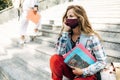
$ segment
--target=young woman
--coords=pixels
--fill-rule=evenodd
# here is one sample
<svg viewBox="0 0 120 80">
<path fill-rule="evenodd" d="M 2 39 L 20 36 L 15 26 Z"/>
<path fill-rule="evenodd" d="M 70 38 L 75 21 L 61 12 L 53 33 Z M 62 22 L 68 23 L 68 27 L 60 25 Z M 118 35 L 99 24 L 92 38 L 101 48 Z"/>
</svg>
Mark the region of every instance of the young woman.
<svg viewBox="0 0 120 80">
<path fill-rule="evenodd" d="M 63 26 L 61 32 L 61 34 L 58 40 L 56 48 L 57 50 L 57 54 L 53 55 L 50 60 L 50 66 L 52 74 L 52 80 L 62 80 L 64 74 L 68 79 L 73 80 L 97 80 L 96 76 L 95 76 L 97 72 L 98 72 L 105 67 L 106 63 L 106 57 L 105 53 L 101 44 L 99 35 L 95 32 L 94 31 L 91 26 L 89 21 L 88 20 L 85 10 L 84 11 L 83 7 L 76 5 L 71 5 L 70 7 L 69 5 L 66 11 L 64 16 L 63 17 Z M 90 54 L 94 55 L 97 61 L 93 64 L 87 67 L 82 69 L 80 68 L 75 67 L 71 67 L 64 63 L 63 53 L 64 54 L 65 54 L 73 48 L 77 43 L 81 43 L 92 53 Z M 86 40 L 87 38 L 87 42 Z"/>
</svg>

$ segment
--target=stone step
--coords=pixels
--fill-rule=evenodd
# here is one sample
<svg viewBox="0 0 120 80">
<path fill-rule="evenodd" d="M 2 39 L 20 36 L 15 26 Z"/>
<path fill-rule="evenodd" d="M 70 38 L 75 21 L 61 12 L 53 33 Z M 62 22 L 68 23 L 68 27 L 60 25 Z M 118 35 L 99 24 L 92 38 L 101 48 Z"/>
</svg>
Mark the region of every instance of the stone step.
<svg viewBox="0 0 120 80">
<path fill-rule="evenodd" d="M 50 10 L 46 10 L 47 12 L 51 14 L 51 16 L 47 17 L 47 15 L 46 17 L 47 13 L 43 11 L 42 14 L 44 19 L 50 20 L 48 19 L 53 19 L 58 20 L 59 18 L 61 22 L 62 19 L 61 19 L 63 15 L 63 14 L 65 11 L 68 5 L 72 4 L 76 4 L 83 5 L 83 8 L 84 6 L 86 10 L 88 15 L 90 16 L 88 17 L 96 17 L 96 18 L 100 17 L 104 18 L 103 17 L 119 18 L 120 17 L 119 12 L 120 14 L 120 4 L 119 6 L 120 1 L 116 1 L 116 0 L 111 2 L 107 1 L 104 2 L 103 0 L 102 5 L 100 5 L 102 4 L 98 5 L 97 6 L 96 1 L 92 0 L 91 2 L 87 1 L 80 1 L 76 3 L 72 2 L 74 3 L 70 3 L 58 5 L 54 7 L 50 8 L 48 9 Z M 55 10 L 56 12 L 57 10 L 56 15 L 53 14 Z M 110 19 L 106 19 L 106 21 L 110 22 L 108 20 Z M 114 2 L 116 3 L 118 4 L 114 4 Z M 119 21 L 120 21 L 120 20 L 116 20 Z M 93 4 L 94 2 L 95 4 Z M 99 1 L 98 2 L 99 4 Z M 112 5 L 113 4 L 115 5 Z"/>
<path fill-rule="evenodd" d="M 118 33 L 116 32 L 102 31 L 97 31 L 101 37 L 102 38 L 104 47 L 107 48 L 114 50 L 120 51 L 119 49 L 120 45 L 120 38 L 119 40 L 120 35 L 118 31 Z M 57 38 L 59 37 L 53 37 L 55 38 L 48 36 L 50 35 L 45 35 L 47 36 L 40 36 L 35 39 L 35 42 L 40 43 L 47 44 L 48 46 L 55 47 L 55 42 L 57 42 Z M 51 33 L 51 32 L 49 34 L 53 35 Z M 109 45 L 109 46 L 108 47 L 108 45 Z"/>
<path fill-rule="evenodd" d="M 120 23 L 120 19 L 118 18 L 111 18 L 107 17 L 109 18 L 104 17 L 106 18 L 102 17 L 103 18 L 95 17 L 96 18 L 93 17 L 88 19 L 91 20 L 89 21 L 93 24 L 97 23 L 100 24 L 119 24 Z"/>
<path fill-rule="evenodd" d="M 60 37 L 59 36 L 59 34 L 60 30 L 56 30 L 58 31 L 54 30 L 43 29 L 39 29 L 39 32 L 43 32 L 40 34 L 43 36 L 54 38 Z"/>
<path fill-rule="evenodd" d="M 92 21 L 92 26 L 94 30 L 98 31 L 109 32 L 119 33 L 120 31 L 120 26 L 119 28 L 120 24 L 120 23 L 99 23 L 101 22 L 97 23 L 94 21 L 93 23 Z M 56 24 L 55 22 L 54 26 L 49 24 L 44 24 L 46 23 L 42 24 L 42 29 L 38 30 L 41 32 L 47 32 L 57 34 L 60 32 L 61 28 L 61 24 L 56 25 Z M 44 29 L 43 27 L 44 25 Z M 59 21 L 59 23 L 60 23 L 60 22 Z M 53 30 L 53 31 L 52 32 L 52 30 Z"/>
<path fill-rule="evenodd" d="M 103 11 L 98 11 L 94 10 L 96 11 L 87 11 L 87 14 L 88 18 L 97 18 L 110 19 L 115 19 L 120 18 L 120 14 L 119 16 L 120 12 L 116 11 L 112 12 L 107 10 L 103 10 L 108 12 L 104 13 Z M 92 13 L 93 12 L 95 13 Z"/>
<path fill-rule="evenodd" d="M 29 53 L 29 55 L 27 54 L 21 54 L 17 55 L 17 59 L 19 59 L 18 63 L 19 62 L 22 62 L 22 64 L 24 67 L 27 63 L 28 68 L 33 69 L 33 71 L 32 72 L 39 75 L 36 75 L 41 77 L 38 79 L 33 79 L 36 80 L 42 80 L 40 79 L 45 80 L 51 79 L 50 78 L 51 74 L 50 76 L 49 62 L 49 57 L 51 57 L 43 53 L 40 54 L 40 52 L 36 51 L 33 53 Z"/>
<path fill-rule="evenodd" d="M 92 4 L 97 5 L 104 5 L 111 4 L 109 5 L 119 4 L 120 1 L 118 0 L 106 0 L 98 1 L 100 0 L 95 0 L 87 1 L 89 0 L 85 0 L 81 2 L 84 4 L 89 5 L 94 5 Z"/>
<path fill-rule="evenodd" d="M 106 55 L 107 53 L 108 61 L 111 62 L 119 62 L 120 60 L 120 52 L 115 50 L 109 49 L 105 49 Z"/>
<path fill-rule="evenodd" d="M 54 23 L 52 24 L 51 25 L 49 20 L 48 22 L 50 23 L 42 23 L 42 25 L 40 29 L 42 29 L 47 30 L 45 29 L 49 30 L 53 30 L 54 32 L 58 31 L 56 32 L 61 32 L 59 31 L 61 28 L 61 24 L 57 24 L 56 21 L 53 20 Z M 60 21 L 57 22 L 62 23 Z"/>
<path fill-rule="evenodd" d="M 30 49 L 30 45 L 32 47 L 33 45 L 34 49 L 34 51 L 32 52 L 30 51 L 29 55 L 25 53 L 26 54 L 19 54 L 17 55 L 17 59 L 20 59 L 18 60 L 23 62 L 22 63 L 23 66 L 26 65 L 27 62 L 27 65 L 31 67 L 37 71 L 39 71 L 39 73 L 41 76 L 42 80 L 50 80 L 51 78 L 51 73 L 50 69 L 49 62 L 51 55 L 55 54 L 56 52 L 54 48 L 46 46 L 47 45 L 41 44 L 37 44 L 33 42 L 33 44 L 29 44 L 27 45 Z M 63 77 L 63 80 L 66 80 L 66 77 Z M 37 47 L 34 47 L 35 45 Z"/>
<path fill-rule="evenodd" d="M 110 55 L 110 56 L 114 58 L 115 57 L 116 58 L 120 58 L 119 55 L 119 53 L 120 49 L 119 51 L 120 44 L 119 43 L 107 42 L 103 42 L 103 45 L 106 50 L 107 48 L 106 52 L 108 56 Z M 55 47 L 55 43 L 56 43 L 55 39 L 51 38 L 51 41 L 50 38 L 46 37 L 40 37 L 42 38 L 39 37 L 37 38 L 36 39 L 36 43 L 39 41 L 44 41 L 43 45 L 45 42 L 48 46 L 49 43 L 49 47 L 54 48 Z M 111 52 L 111 51 L 115 53 L 113 55 Z M 50 39 L 50 43 L 49 41 Z M 110 53 L 110 54 L 109 54 L 109 53 Z"/>
<path fill-rule="evenodd" d="M 107 7 L 105 6 L 110 6 L 113 5 L 111 6 L 119 5 L 120 3 L 120 1 L 118 0 L 113 0 L 115 1 L 111 0 L 105 0 L 101 1 L 97 0 L 99 1 L 94 0 L 88 1 L 89 0 L 86 0 L 82 1 L 73 2 L 73 4 L 76 4 L 84 6 L 89 6 L 91 8 L 93 6 L 99 7 L 97 6 L 105 7 L 103 6 Z"/>
<path fill-rule="evenodd" d="M 118 62 L 120 61 L 120 58 L 119 51 L 112 50 L 108 49 L 105 50 L 105 51 L 107 55 L 108 62 L 115 62 L 113 61 Z M 41 53 L 44 53 L 50 56 L 54 54 L 55 53 L 54 49 L 55 50 L 54 48 L 50 48 L 49 50 L 49 47 L 44 47 L 46 48 L 42 47 L 42 50 L 40 46 L 40 48 L 36 48 L 37 51 Z M 44 51 L 47 49 L 49 51 Z"/>
<path fill-rule="evenodd" d="M 120 9 L 120 4 L 116 4 L 108 3 L 104 3 L 103 5 L 99 4 L 98 5 L 94 4 L 93 5 L 89 4 L 82 4 L 80 5 L 85 6 L 83 7 L 89 11 L 96 11 L 94 10 L 98 11 L 102 11 L 103 9 L 103 11 L 108 10 L 112 12 L 111 10 L 115 11 L 114 10 L 116 11 Z M 90 10 L 91 9 L 93 10 Z M 100 10 L 97 10 L 98 9 Z"/>
<path fill-rule="evenodd" d="M 108 32 L 97 31 L 100 35 L 102 39 L 106 42 L 117 43 L 115 44 L 120 44 L 120 38 L 119 40 L 120 34 L 120 33 L 116 33 Z"/>
<path fill-rule="evenodd" d="M 89 22 L 90 20 L 91 24 L 120 24 L 120 16 L 118 16 L 115 14 L 109 14 L 111 15 L 105 14 L 93 14 L 93 12 L 91 16 L 91 14 L 88 14 Z M 52 19 L 43 20 L 46 22 L 41 22 L 42 26 L 46 25 L 45 26 L 47 25 L 48 27 L 47 23 L 48 25 L 50 20 L 54 20 L 54 25 L 60 26 L 59 25 L 61 26 L 62 25 L 62 21 L 61 20 L 63 19 L 53 18 L 54 19 L 50 18 Z M 49 25 L 49 29 L 51 29 L 51 27 L 53 26 Z M 61 16 L 59 16 L 61 18 L 63 17 Z M 58 16 L 56 16 L 54 17 L 59 17 Z M 117 14 L 119 15 L 118 12 Z M 114 16 L 111 16 L 112 15 Z M 45 27 L 45 28 L 46 28 L 47 27 Z"/>
<path fill-rule="evenodd" d="M 102 6 L 100 5 L 85 5 L 87 4 L 83 5 L 83 6 L 87 12 L 96 11 L 103 13 L 103 11 L 107 10 L 109 12 L 104 12 L 106 13 L 111 12 L 112 13 L 113 12 L 114 14 L 114 10 L 116 14 L 116 12 L 120 12 L 119 9 L 120 11 L 120 4 L 117 5 L 116 3 L 115 5 L 107 4 Z M 112 10 L 113 10 L 113 11 L 112 12 Z M 93 12 L 93 14 L 94 14 L 94 13 Z"/>
<path fill-rule="evenodd" d="M 111 26 L 109 27 L 109 29 L 106 28 L 106 27 L 103 27 L 103 29 L 102 29 L 102 26 L 100 27 L 100 31 L 98 27 L 97 32 L 99 33 L 103 41 L 104 41 L 104 44 L 106 47 L 109 47 L 111 49 L 111 48 L 114 49 L 117 46 L 117 47 L 120 47 L 120 40 L 119 37 L 120 37 L 120 34 L 119 34 L 120 32 L 119 32 L 119 28 L 115 27 L 115 29 Z M 46 30 L 46 32 L 44 31 L 44 34 L 46 34 L 46 35 L 42 35 L 41 38 L 40 37 L 36 39 L 41 39 L 36 41 L 42 42 L 41 41 L 44 41 L 47 40 L 47 42 L 50 42 L 51 43 L 54 42 L 55 40 L 57 40 L 57 37 L 55 37 L 52 39 L 52 37 L 51 36 L 55 36 L 52 34 L 53 32 L 52 31 L 48 31 Z M 42 36 L 51 37 L 46 39 L 45 37 L 42 37 Z M 118 32 L 115 31 L 118 30 Z M 50 45 L 49 43 L 46 43 Z M 110 46 L 107 46 L 109 44 Z M 113 46 L 113 47 L 110 47 L 110 46 Z M 117 48 L 117 50 L 120 50 Z M 110 29 L 111 27 L 112 29 Z M 49 36 L 51 34 L 51 36 Z M 57 36 L 57 33 L 56 33 Z M 98 26 L 99 27 L 99 26 Z M 105 29 L 104 29 L 105 28 Z M 48 33 L 49 32 L 49 33 Z M 50 41 L 51 41 L 51 42 Z M 114 46 L 113 46 L 114 45 Z"/>
<path fill-rule="evenodd" d="M 4 70 L 0 67 L 0 80 L 13 80 Z"/>
<path fill-rule="evenodd" d="M 114 36 L 114 38 L 118 38 L 119 37 L 120 29 L 119 26 L 120 24 L 98 24 L 98 23 L 93 23 L 92 26 L 95 31 L 99 32 L 102 36 L 104 33 L 106 33 L 106 35 L 110 36 L 109 34 L 111 34 L 112 37 L 111 38 Z M 56 26 L 53 26 L 53 28 L 56 27 L 57 29 L 54 30 L 47 30 L 47 28 L 49 28 L 49 26 L 46 27 L 46 29 L 42 29 L 38 31 L 43 32 L 44 34 L 46 34 L 46 37 L 48 34 L 52 33 L 52 34 L 59 34 L 60 31 L 61 29 L 61 26 L 60 25 L 57 25 L 57 27 Z M 117 42 L 119 42 L 118 40 Z M 115 35 L 115 36 L 114 35 Z M 104 37 L 104 36 L 103 36 Z M 110 38 L 110 37 L 109 38 Z"/>
<path fill-rule="evenodd" d="M 120 32 L 120 26 L 119 28 L 120 24 L 120 23 L 97 23 L 93 22 L 92 25 L 93 29 L 97 31 L 109 32 L 118 33 Z M 45 25 L 43 24 L 45 27 L 45 29 L 40 29 L 39 32 L 44 32 L 48 33 L 59 34 L 59 33 L 61 29 L 61 25 L 57 25 L 51 26 L 53 25 L 50 26 L 46 24 Z M 58 28 L 56 29 L 54 31 L 54 28 Z M 48 28 L 51 27 L 51 29 Z M 48 26 L 45 26 L 46 25 Z M 48 29 L 49 29 L 49 30 L 48 31 Z"/>
<path fill-rule="evenodd" d="M 120 31 L 120 26 L 119 28 L 120 24 L 111 24 L 113 23 L 103 24 L 93 23 L 92 26 L 94 30 L 99 31 L 108 32 L 115 33 L 119 33 Z"/>
<path fill-rule="evenodd" d="M 39 59 L 42 59 L 43 61 L 49 61 L 50 56 L 57 52 L 55 52 L 55 49 L 51 47 L 46 46 L 42 44 L 40 45 L 36 48 L 35 49 L 39 53 L 35 54 Z M 120 56 L 119 56 L 119 52 L 114 50 L 107 49 L 105 51 L 108 56 L 108 59 L 110 63 L 111 61 L 120 61 Z M 24 61 L 26 61 L 27 60 L 28 63 L 30 63 L 33 66 L 35 67 L 35 64 L 32 63 L 29 59 L 31 59 L 31 60 L 35 58 L 30 58 L 33 57 L 33 56 L 30 57 L 30 56 L 28 56 L 29 59 L 26 58 L 23 58 Z M 44 57 L 45 55 L 46 57 Z M 20 56 L 19 58 L 21 58 Z M 27 55 L 26 56 L 27 57 Z M 34 53 L 33 54 L 34 54 Z M 47 56 L 46 55 L 47 55 Z M 34 56 L 35 57 L 35 56 Z M 33 61 L 34 61 L 34 60 Z"/>
<path fill-rule="evenodd" d="M 34 41 L 35 43 L 42 44 L 49 47 L 53 47 L 54 48 L 57 41 L 57 36 L 56 38 L 52 38 L 48 36 L 38 36 L 40 37 L 36 37 Z"/>
<path fill-rule="evenodd" d="M 110 42 L 106 41 L 108 42 L 103 42 L 104 47 L 109 49 L 114 50 L 119 52 L 120 51 L 119 47 L 120 49 L 120 43 L 116 43 Z"/>
<path fill-rule="evenodd" d="M 119 29 L 120 23 L 120 19 L 118 18 L 90 18 L 90 22 L 91 22 L 93 28 L 97 30 L 109 31 L 120 32 L 120 27 Z M 63 23 L 61 21 L 57 20 L 57 21 L 53 19 L 54 23 L 54 25 L 49 24 L 49 20 L 48 19 L 47 23 L 42 23 L 42 28 L 41 26 L 42 29 L 53 30 L 53 32 L 59 31 L 57 32 L 59 33 L 60 32 L 62 24 L 59 23 Z M 111 29 L 108 29 L 109 28 Z"/>
<path fill-rule="evenodd" d="M 15 53 L 11 59 L 7 59 L 0 62 L 0 72 L 2 71 L 2 73 L 4 72 L 7 77 L 6 78 L 8 78 L 10 80 L 46 80 L 50 79 L 50 73 L 49 64 L 49 60 L 50 56 L 46 53 L 45 54 L 45 51 L 49 52 L 47 51 L 51 52 L 52 50 L 51 51 L 49 47 L 47 48 L 42 45 L 40 44 L 32 43 L 28 43 L 23 49 L 19 50 L 13 49 L 15 48 L 11 49 L 8 49 L 8 53 L 9 51 L 8 55 L 9 54 L 13 53 L 11 54 Z M 44 52 L 40 51 L 42 52 L 40 53 L 41 52 L 34 49 L 39 48 L 43 50 Z M 1 78 L 1 74 L 0 73 L 0 78 Z M 42 48 L 44 47 L 44 49 Z M 6 80 L 8 79 L 4 79 Z"/>
<path fill-rule="evenodd" d="M 107 24 L 106 25 L 105 24 L 102 25 L 102 24 L 95 24 L 95 25 L 93 24 L 93 27 L 102 36 L 103 40 L 107 41 L 107 40 L 113 42 L 119 43 L 120 42 L 120 40 L 118 39 L 120 36 L 119 33 L 120 33 L 120 29 L 119 29 L 119 26 L 116 25 L 109 25 L 109 24 L 108 25 Z M 60 31 L 60 30 L 57 31 L 52 31 L 52 30 L 45 30 L 44 28 L 43 30 L 39 30 L 43 32 L 43 36 L 49 36 L 51 34 L 52 37 L 52 34 L 54 34 L 55 33 L 57 35 L 58 34 L 58 31 Z M 55 35 L 53 35 L 54 37 Z M 60 29 L 58 28 L 58 29 Z M 108 28 L 110 28 L 108 29 Z M 46 27 L 47 28 L 47 27 Z M 104 36 L 103 36 L 104 35 Z M 57 37 L 57 36 L 56 36 Z"/>
<path fill-rule="evenodd" d="M 89 4 L 85 3 L 87 4 L 80 4 L 83 6 L 91 8 L 99 8 L 102 9 L 102 7 L 104 11 L 104 8 L 112 9 L 116 9 L 114 8 L 119 9 L 120 5 L 119 6 L 120 3 L 109 3 L 97 4 L 92 4 L 92 5 L 88 3 Z M 120 1 L 119 0 L 119 2 L 120 2 Z M 95 6 L 96 6 L 97 7 L 95 7 Z"/>
<path fill-rule="evenodd" d="M 37 71 L 35 73 L 35 70 L 31 68 L 31 67 L 27 65 L 27 62 L 25 67 L 24 65 L 23 67 L 23 64 L 18 62 L 17 59 L 18 61 L 17 57 L 15 59 L 15 57 L 9 60 L 4 61 L 0 63 L 0 67 L 2 68 L 5 73 L 7 73 L 6 77 L 7 76 L 8 77 L 9 76 L 13 78 L 9 80 L 40 80 L 41 79 L 41 75 L 39 75 Z"/>
<path fill-rule="evenodd" d="M 56 53 L 55 48 L 50 47 L 46 46 L 41 46 L 43 47 L 40 46 L 34 50 L 36 50 L 36 51 L 40 52 L 39 55 L 41 54 L 42 55 L 49 55 L 50 56 Z M 108 53 L 110 51 L 115 52 L 113 53 L 119 53 L 117 51 L 105 49 L 107 50 L 104 51 Z M 113 57 L 115 57 L 112 55 L 115 55 L 116 58 L 118 56 L 118 54 L 116 55 L 114 54 L 107 54 L 108 56 Z M 46 60 L 46 58 L 42 59 L 45 60 Z M 47 50 L 47 51 L 46 52 L 46 50 Z M 48 60 L 48 59 L 47 58 L 47 60 Z"/>
<path fill-rule="evenodd" d="M 109 18 L 105 17 L 89 17 L 89 20 L 91 24 L 97 28 L 97 26 L 111 26 L 111 27 L 114 26 L 119 26 L 120 24 L 120 18 L 114 18 L 110 17 L 112 18 L 108 17 Z M 60 19 L 49 19 L 51 20 L 46 20 L 46 22 L 42 23 L 41 23 L 43 27 L 44 25 L 44 29 L 42 26 L 42 29 L 54 30 L 55 28 L 57 31 L 59 27 L 59 29 L 61 29 L 62 23 Z M 53 26 L 49 24 L 49 21 L 52 20 L 54 21 L 54 25 Z M 107 28 L 108 27 L 106 27 L 106 28 Z M 114 28 L 115 27 L 113 27 L 113 28 Z M 57 29 L 56 29 L 56 28 L 57 28 Z"/>
<path fill-rule="evenodd" d="M 42 24 L 42 28 L 41 26 L 42 29 L 52 30 L 52 26 L 53 27 L 50 23 L 46 24 Z"/>
</svg>

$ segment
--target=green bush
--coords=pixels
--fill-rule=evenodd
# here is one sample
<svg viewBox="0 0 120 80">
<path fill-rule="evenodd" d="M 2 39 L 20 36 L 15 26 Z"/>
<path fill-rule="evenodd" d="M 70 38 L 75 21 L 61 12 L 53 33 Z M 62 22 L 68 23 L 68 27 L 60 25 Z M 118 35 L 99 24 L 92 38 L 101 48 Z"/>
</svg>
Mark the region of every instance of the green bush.
<svg viewBox="0 0 120 80">
<path fill-rule="evenodd" d="M 9 7 L 10 6 L 12 6 L 12 1 L 10 0 L 0 0 L 0 10 L 2 10 Z"/>
</svg>

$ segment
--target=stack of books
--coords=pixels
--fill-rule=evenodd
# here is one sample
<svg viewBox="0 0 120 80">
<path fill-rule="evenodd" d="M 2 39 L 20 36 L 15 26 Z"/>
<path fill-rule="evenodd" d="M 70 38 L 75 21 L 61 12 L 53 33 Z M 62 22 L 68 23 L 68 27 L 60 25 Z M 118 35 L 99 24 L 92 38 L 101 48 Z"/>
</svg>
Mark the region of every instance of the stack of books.
<svg viewBox="0 0 120 80">
<path fill-rule="evenodd" d="M 96 62 L 96 59 L 84 46 L 80 43 L 77 45 L 71 50 L 67 53 L 63 55 L 64 59 L 64 62 L 69 66 L 78 67 L 82 69 L 83 68 L 85 68 L 92 64 Z"/>
</svg>

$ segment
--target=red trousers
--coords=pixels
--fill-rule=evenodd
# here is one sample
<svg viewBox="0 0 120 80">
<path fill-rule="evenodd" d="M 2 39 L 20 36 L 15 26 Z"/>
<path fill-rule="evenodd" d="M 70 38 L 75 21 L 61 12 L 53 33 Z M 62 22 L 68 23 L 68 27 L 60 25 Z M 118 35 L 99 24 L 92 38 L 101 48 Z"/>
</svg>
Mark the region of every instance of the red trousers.
<svg viewBox="0 0 120 80">
<path fill-rule="evenodd" d="M 95 76 L 91 76 L 84 78 L 83 77 L 73 78 L 76 76 L 72 73 L 72 69 L 64 63 L 64 58 L 61 56 L 56 54 L 52 56 L 50 60 L 50 67 L 52 74 L 52 80 L 62 80 L 63 76 L 63 75 L 70 79 L 71 80 L 97 80 Z"/>
</svg>

